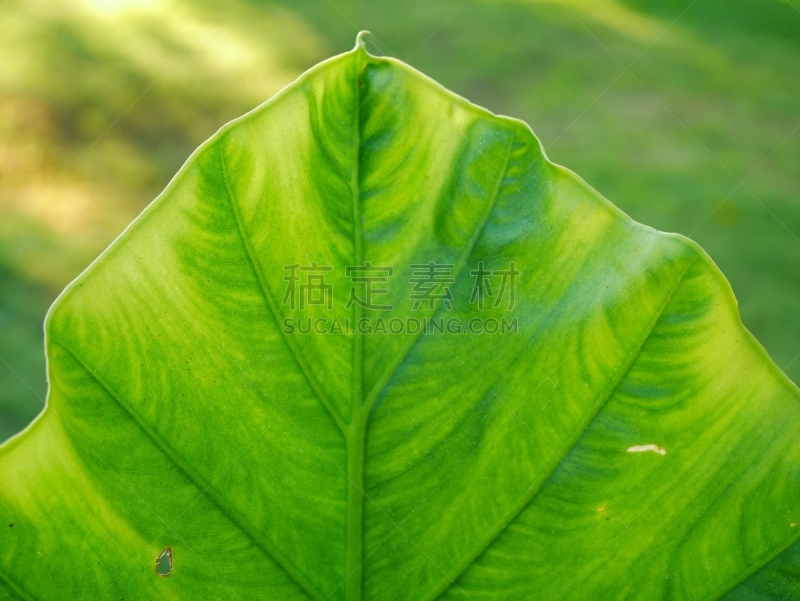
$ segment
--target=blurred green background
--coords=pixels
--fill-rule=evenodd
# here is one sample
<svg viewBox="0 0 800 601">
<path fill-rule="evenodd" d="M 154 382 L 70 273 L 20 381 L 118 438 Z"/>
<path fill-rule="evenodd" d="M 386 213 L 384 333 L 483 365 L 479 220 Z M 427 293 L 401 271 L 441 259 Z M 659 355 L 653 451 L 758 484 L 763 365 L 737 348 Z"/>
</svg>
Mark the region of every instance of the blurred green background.
<svg viewBox="0 0 800 601">
<path fill-rule="evenodd" d="M 352 48 L 358 29 L 369 29 L 375 34 L 373 51 L 401 58 L 462 95 L 495 111 L 527 120 L 538 135 L 551 159 L 572 169 L 638 221 L 692 237 L 704 247 L 732 282 L 745 323 L 789 376 L 800 382 L 800 131 L 800 9 L 787 0 L 418 0 L 397 1 L 297 0 L 292 2 L 147 0 L 0 0 L 0 441 L 22 428 L 40 411 L 46 390 L 42 321 L 52 300 L 158 193 L 198 144 L 229 120 L 258 105 L 320 59 Z"/>
</svg>

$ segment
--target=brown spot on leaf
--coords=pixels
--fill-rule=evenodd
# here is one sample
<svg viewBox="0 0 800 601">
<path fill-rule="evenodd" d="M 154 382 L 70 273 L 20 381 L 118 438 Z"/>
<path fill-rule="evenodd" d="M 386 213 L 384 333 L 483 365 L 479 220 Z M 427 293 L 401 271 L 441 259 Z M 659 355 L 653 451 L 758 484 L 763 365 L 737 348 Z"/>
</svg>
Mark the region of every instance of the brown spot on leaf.
<svg viewBox="0 0 800 601">
<path fill-rule="evenodd" d="M 162 577 L 168 577 L 171 575 L 173 568 L 173 558 L 171 549 L 168 547 L 161 552 L 156 561 L 156 573 Z"/>
</svg>

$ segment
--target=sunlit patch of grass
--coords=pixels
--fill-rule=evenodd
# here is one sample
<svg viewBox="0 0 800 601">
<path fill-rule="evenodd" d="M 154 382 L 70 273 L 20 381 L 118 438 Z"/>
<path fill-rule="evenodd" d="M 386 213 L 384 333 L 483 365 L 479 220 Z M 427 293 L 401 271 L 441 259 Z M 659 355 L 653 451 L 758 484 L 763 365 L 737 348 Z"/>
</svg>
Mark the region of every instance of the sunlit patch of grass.
<svg viewBox="0 0 800 601">
<path fill-rule="evenodd" d="M 550 14 L 558 13 L 558 21 L 598 40 L 598 44 L 605 44 L 602 36 L 596 35 L 602 31 L 608 31 L 636 45 L 641 50 L 622 56 L 623 64 L 633 63 L 641 52 L 653 46 L 659 46 L 713 73 L 738 68 L 738 65 L 717 48 L 691 32 L 682 25 L 679 18 L 666 18 L 639 11 L 618 0 L 507 0 L 527 5 L 540 11 L 544 8 L 550 9 Z M 615 53 L 621 46 L 615 43 L 610 51 Z M 607 51 L 599 48 L 601 52 Z"/>
<path fill-rule="evenodd" d="M 619 34 L 648 43 L 654 40 L 663 32 L 667 25 L 660 19 L 635 11 L 615 0 L 531 0 L 534 2 L 543 5 L 547 4 L 561 6 L 575 13 L 581 18 L 588 18 L 594 23 L 599 23 Z"/>
<path fill-rule="evenodd" d="M 68 0 L 58 3 L 30 0 L 0 10 L 0 91 L 0 188 L 0 248 L 5 262 L 13 269 L 58 288 L 75 276 L 163 187 L 192 150 L 226 121 L 266 100 L 329 50 L 305 23 L 284 9 L 257 10 L 245 3 L 201 3 L 176 0 Z M 27 235 L 48 237 L 48 247 L 60 248 L 58 261 L 51 261 L 45 253 L 30 252 L 22 241 Z"/>
</svg>

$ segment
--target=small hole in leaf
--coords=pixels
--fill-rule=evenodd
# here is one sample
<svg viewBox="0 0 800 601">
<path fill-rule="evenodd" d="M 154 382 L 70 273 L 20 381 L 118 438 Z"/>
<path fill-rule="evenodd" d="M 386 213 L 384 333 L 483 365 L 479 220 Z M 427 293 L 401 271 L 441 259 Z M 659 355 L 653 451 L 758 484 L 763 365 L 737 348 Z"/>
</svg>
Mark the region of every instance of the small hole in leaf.
<svg viewBox="0 0 800 601">
<path fill-rule="evenodd" d="M 156 571 L 159 576 L 164 577 L 170 576 L 173 568 L 173 560 L 172 553 L 170 548 L 165 548 L 158 557 L 156 561 Z"/>
</svg>

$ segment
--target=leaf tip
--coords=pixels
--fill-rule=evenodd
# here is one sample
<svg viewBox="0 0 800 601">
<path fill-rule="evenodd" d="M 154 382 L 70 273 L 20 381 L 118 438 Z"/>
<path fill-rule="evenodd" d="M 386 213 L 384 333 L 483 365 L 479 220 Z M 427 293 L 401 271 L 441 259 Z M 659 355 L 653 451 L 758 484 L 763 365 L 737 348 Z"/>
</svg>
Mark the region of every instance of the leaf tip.
<svg viewBox="0 0 800 601">
<path fill-rule="evenodd" d="M 362 50 L 366 51 L 366 42 L 365 37 L 368 35 L 372 35 L 370 31 L 366 30 L 360 30 L 357 35 L 354 50 Z"/>
</svg>

